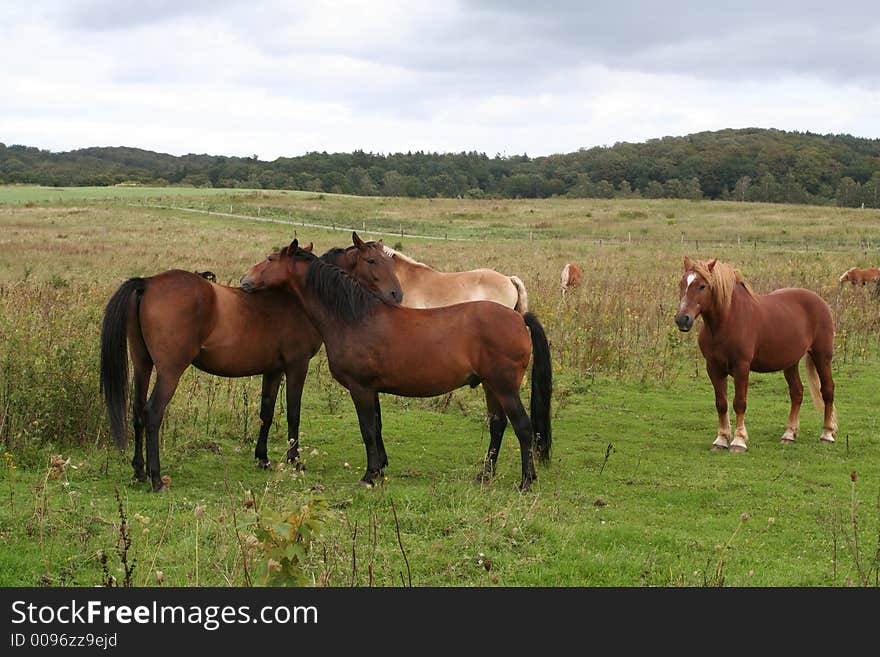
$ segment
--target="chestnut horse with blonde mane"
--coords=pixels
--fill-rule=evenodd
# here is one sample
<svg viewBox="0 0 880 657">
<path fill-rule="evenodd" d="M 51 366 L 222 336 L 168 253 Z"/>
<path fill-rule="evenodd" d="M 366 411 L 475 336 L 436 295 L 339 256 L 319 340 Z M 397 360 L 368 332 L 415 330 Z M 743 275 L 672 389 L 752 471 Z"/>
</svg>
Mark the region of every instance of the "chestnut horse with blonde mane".
<svg viewBox="0 0 880 657">
<path fill-rule="evenodd" d="M 842 285 L 847 282 L 851 283 L 854 286 L 860 284 L 863 286 L 870 282 L 876 282 L 880 281 L 880 268 L 875 267 L 863 268 L 859 268 L 853 267 L 845 272 L 839 279 L 839 284 Z"/>
<path fill-rule="evenodd" d="M 806 352 L 805 366 L 810 393 L 818 410 L 825 410 L 821 442 L 833 443 L 837 428 L 831 365 L 833 355 L 834 323 L 829 305 L 814 292 L 799 288 L 784 288 L 765 295 L 757 295 L 734 268 L 715 259 L 703 262 L 684 257 L 684 274 L 680 281 L 680 303 L 674 320 L 681 331 L 688 332 L 699 315 L 704 319 L 699 336 L 699 347 L 706 360 L 708 374 L 714 388 L 719 427 L 712 449 L 745 452 L 749 439 L 744 420 L 749 372 L 767 372 L 784 371 L 792 404 L 781 442 L 794 443 L 799 430 L 799 412 L 803 396 L 803 387 L 798 370 L 798 363 Z M 736 428 L 732 441 L 727 401 L 727 375 L 733 376 L 735 386 L 734 409 L 736 416 Z"/>
<path fill-rule="evenodd" d="M 385 245 L 385 252 L 393 259 L 396 276 L 400 282 L 404 295 L 403 306 L 411 308 L 433 308 L 471 301 L 485 300 L 494 301 L 515 310 L 521 314 L 528 312 L 528 298 L 526 289 L 521 279 L 516 276 L 502 274 L 494 270 L 485 268 L 458 272 L 442 272 L 401 253 Z"/>
<path fill-rule="evenodd" d="M 388 305 L 354 279 L 312 255 L 295 241 L 272 258 L 253 267 L 241 278 L 241 288 L 259 295 L 263 290 L 280 289 L 293 291 L 323 338 L 331 375 L 351 393 L 367 455 L 367 469 L 360 483 L 367 486 L 381 482 L 388 459 L 383 443 L 379 392 L 409 397 L 430 397 L 444 394 L 463 386 L 483 385 L 490 422 L 490 445 L 479 480 L 493 475 L 508 417 L 519 440 L 522 467 L 520 489 L 527 490 L 536 476 L 532 455 L 533 439 L 537 456 L 546 462 L 550 457 L 552 376 L 549 345 L 542 326 L 533 313 L 521 314 L 498 303 L 483 300 L 427 309 L 419 309 Z M 531 358 L 531 419 L 523 406 L 518 392 Z"/>
<path fill-rule="evenodd" d="M 561 270 L 560 278 L 563 300 L 567 291 L 579 286 L 583 277 L 583 271 L 578 265 L 571 263 L 567 263 Z"/>
</svg>

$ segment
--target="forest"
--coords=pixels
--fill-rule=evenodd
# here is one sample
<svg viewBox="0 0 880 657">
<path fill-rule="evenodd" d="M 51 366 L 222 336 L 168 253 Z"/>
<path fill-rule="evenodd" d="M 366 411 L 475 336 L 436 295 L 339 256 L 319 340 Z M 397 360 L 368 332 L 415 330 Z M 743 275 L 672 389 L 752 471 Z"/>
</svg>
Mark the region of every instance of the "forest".
<svg viewBox="0 0 880 657">
<path fill-rule="evenodd" d="M 722 130 L 580 149 L 575 152 L 536 157 L 527 154 L 490 156 L 476 151 L 455 153 L 414 152 L 386 154 L 357 151 L 349 153 L 313 152 L 264 162 L 256 154 L 246 157 L 194 154 L 175 156 L 129 147 L 93 147 L 64 152 L 53 152 L 24 145 L 0 145 L 0 184 L 36 184 L 49 186 L 172 185 L 203 187 L 267 189 L 293 189 L 364 196 L 495 198 L 658 198 L 713 199 L 880 208 L 880 139 L 750 128 Z"/>
</svg>

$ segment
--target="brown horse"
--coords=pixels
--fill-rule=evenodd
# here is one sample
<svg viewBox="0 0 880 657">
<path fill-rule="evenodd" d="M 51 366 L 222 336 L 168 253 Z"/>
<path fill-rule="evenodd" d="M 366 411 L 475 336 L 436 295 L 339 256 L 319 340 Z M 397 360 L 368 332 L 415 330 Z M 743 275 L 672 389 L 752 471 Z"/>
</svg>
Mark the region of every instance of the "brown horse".
<svg viewBox="0 0 880 657">
<path fill-rule="evenodd" d="M 863 268 L 858 268 L 854 267 L 846 271 L 839 279 L 839 284 L 842 285 L 847 282 L 851 283 L 854 286 L 860 284 L 863 286 L 870 282 L 880 282 L 880 268 L 875 267 Z"/>
<path fill-rule="evenodd" d="M 146 278 L 133 278 L 123 283 L 106 305 L 101 338 L 101 387 L 108 409 L 112 433 L 120 450 L 126 447 L 126 401 L 128 390 L 127 344 L 134 369 L 134 394 L 132 409 L 135 439 L 134 474 L 142 482 L 150 475 L 153 491 L 161 490 L 158 435 L 164 412 L 177 387 L 181 375 L 191 365 L 211 374 L 227 377 L 263 375 L 260 413 L 261 425 L 254 455 L 262 467 L 268 467 L 267 437 L 274 415 L 275 402 L 282 376 L 287 378 L 288 461 L 297 460 L 301 396 L 309 361 L 321 346 L 321 337 L 302 310 L 296 297 L 282 288 L 259 294 L 246 294 L 242 290 L 212 283 L 201 275 L 179 270 L 173 270 Z M 327 252 L 334 262 L 392 303 L 399 303 L 402 294 L 389 258 L 384 255 L 382 242 L 364 243 L 353 233 L 354 247 Z M 146 396 L 153 368 L 158 374 L 148 401 Z M 143 431 L 146 429 L 146 472 L 143 454 Z"/>
<path fill-rule="evenodd" d="M 583 271 L 577 264 L 567 263 L 561 270 L 560 280 L 563 300 L 567 291 L 579 286 L 583 277 Z"/>
<path fill-rule="evenodd" d="M 748 436 L 744 421 L 749 371 L 770 372 L 783 370 L 789 387 L 791 406 L 782 441 L 788 444 L 796 439 L 799 429 L 799 411 L 803 396 L 803 387 L 798 371 L 798 363 L 806 352 L 806 371 L 810 392 L 817 409 L 825 411 L 821 441 L 833 443 L 837 427 L 831 366 L 833 353 L 834 325 L 830 306 L 814 292 L 798 288 L 780 289 L 766 295 L 756 295 L 735 269 L 714 259 L 706 262 L 696 262 L 684 257 L 684 273 L 680 282 L 680 303 L 674 320 L 681 331 L 689 331 L 698 315 L 703 317 L 703 326 L 699 335 L 699 346 L 706 360 L 708 375 L 714 387 L 719 426 L 713 449 L 740 452 L 747 450 Z M 735 387 L 734 410 L 736 414 L 736 430 L 731 442 L 727 401 L 727 375 L 733 375 Z"/>
<path fill-rule="evenodd" d="M 404 306 L 412 308 L 433 308 L 471 301 L 484 300 L 494 301 L 524 314 L 528 311 L 528 298 L 525 286 L 521 279 L 516 276 L 508 276 L 491 269 L 480 269 L 458 272 L 444 272 L 438 271 L 395 250 L 386 246 L 384 251 L 393 259 L 395 271 L 404 293 Z"/>
<path fill-rule="evenodd" d="M 410 397 L 426 397 L 444 394 L 462 386 L 483 384 L 490 421 L 490 445 L 480 478 L 492 476 L 508 417 L 520 442 L 522 466 L 521 490 L 527 490 L 536 476 L 532 458 L 533 429 L 539 458 L 549 460 L 551 440 L 550 405 L 552 378 L 549 347 L 541 324 L 532 313 L 522 314 L 495 302 L 477 301 L 430 309 L 416 309 L 384 305 L 376 295 L 298 246 L 297 240 L 270 260 L 255 265 L 241 280 L 242 289 L 253 291 L 285 287 L 295 293 L 324 339 L 331 373 L 352 394 L 367 455 L 367 467 L 361 483 L 368 486 L 381 479 L 388 461 L 381 435 L 380 392 Z M 523 407 L 518 392 L 533 351 L 531 421 Z"/>
</svg>

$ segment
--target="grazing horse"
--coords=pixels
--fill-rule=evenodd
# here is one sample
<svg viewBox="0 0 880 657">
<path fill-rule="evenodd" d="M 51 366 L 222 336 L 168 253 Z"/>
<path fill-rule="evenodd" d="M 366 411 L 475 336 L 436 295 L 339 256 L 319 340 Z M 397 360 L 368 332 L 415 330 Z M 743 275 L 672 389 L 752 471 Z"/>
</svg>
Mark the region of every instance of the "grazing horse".
<svg viewBox="0 0 880 657">
<path fill-rule="evenodd" d="M 834 326 L 830 306 L 814 292 L 798 288 L 784 288 L 765 295 L 756 295 L 748 284 L 734 268 L 715 259 L 705 262 L 693 261 L 684 257 L 684 273 L 680 282 L 680 303 L 674 320 L 681 331 L 689 331 L 698 315 L 703 317 L 703 326 L 699 335 L 699 347 L 706 360 L 708 374 L 714 388 L 719 424 L 718 433 L 711 449 L 741 452 L 747 450 L 748 436 L 744 422 L 749 371 L 766 372 L 784 371 L 791 400 L 790 414 L 781 440 L 785 443 L 794 442 L 799 432 L 799 411 L 803 396 L 803 387 L 798 370 L 798 362 L 806 354 L 805 364 L 810 393 L 818 410 L 825 410 L 821 441 L 831 443 L 837 430 L 831 363 L 833 354 Z M 731 442 L 727 398 L 727 375 L 733 375 L 735 387 L 734 409 L 736 416 L 736 430 Z"/>
<path fill-rule="evenodd" d="M 843 283 L 849 282 L 854 286 L 860 284 L 863 286 L 870 282 L 880 282 L 880 268 L 875 267 L 863 268 L 858 268 L 854 267 L 846 271 L 839 279 L 839 283 L 842 287 Z"/>
<path fill-rule="evenodd" d="M 577 265 L 572 263 L 568 263 L 561 269 L 561 286 L 563 299 L 568 290 L 577 287 L 580 283 L 583 277 L 582 269 Z"/>
<path fill-rule="evenodd" d="M 320 335 L 304 314 L 296 297 L 284 289 L 270 290 L 256 295 L 208 281 L 205 276 L 175 269 L 150 277 L 130 279 L 121 285 L 106 306 L 102 328 L 100 381 L 117 446 L 122 450 L 126 444 L 126 402 L 128 390 L 128 347 L 134 370 L 134 394 L 132 410 L 135 437 L 134 476 L 143 482 L 149 475 L 154 492 L 163 488 L 160 472 L 158 435 L 164 412 L 177 387 L 181 375 L 191 365 L 211 374 L 232 378 L 263 374 L 260 413 L 261 425 L 254 455 L 262 467 L 269 467 L 267 440 L 282 375 L 287 381 L 288 460 L 295 462 L 299 455 L 298 446 L 301 396 L 309 361 L 322 345 Z M 399 303 L 402 293 L 381 242 L 363 242 L 353 233 L 354 247 L 332 251 L 333 260 L 389 302 Z M 153 367 L 158 375 L 148 401 L 147 394 Z M 143 437 L 145 428 L 147 461 L 144 470 Z"/>
<path fill-rule="evenodd" d="M 444 394 L 462 386 L 483 384 L 490 421 L 490 445 L 480 477 L 481 481 L 493 475 L 508 417 L 519 440 L 522 464 L 521 490 L 527 490 L 536 476 L 532 456 L 533 430 L 539 458 L 549 460 L 551 442 L 550 403 L 552 380 L 549 346 L 541 324 L 532 313 L 521 314 L 496 302 L 478 301 L 428 309 L 417 309 L 383 304 L 379 297 L 352 279 L 318 259 L 294 241 L 276 257 L 253 266 L 241 279 L 241 289 L 253 291 L 286 287 L 296 295 L 324 339 L 330 371 L 336 380 L 349 390 L 356 409 L 367 456 L 367 468 L 361 482 L 368 487 L 381 480 L 388 461 L 381 435 L 380 392 L 409 397 L 428 397 Z M 533 350 L 531 420 L 525 411 L 518 392 Z"/>
<path fill-rule="evenodd" d="M 524 314 L 528 311 L 528 298 L 526 289 L 521 279 L 516 276 L 508 276 L 487 268 L 458 272 L 440 272 L 387 246 L 384 251 L 393 259 L 396 274 L 404 293 L 404 306 L 412 308 L 433 308 L 471 301 L 484 300 L 494 301 Z"/>
</svg>

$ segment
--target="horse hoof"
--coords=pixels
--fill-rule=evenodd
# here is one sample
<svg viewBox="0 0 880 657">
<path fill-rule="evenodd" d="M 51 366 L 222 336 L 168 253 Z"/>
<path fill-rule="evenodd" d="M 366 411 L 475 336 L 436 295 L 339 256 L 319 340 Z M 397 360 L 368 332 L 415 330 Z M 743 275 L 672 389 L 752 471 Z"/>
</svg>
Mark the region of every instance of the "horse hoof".
<svg viewBox="0 0 880 657">
<path fill-rule="evenodd" d="M 728 448 L 729 447 L 720 445 L 716 444 L 713 444 L 710 449 L 710 451 L 715 452 L 721 452 L 727 450 Z"/>
<path fill-rule="evenodd" d="M 268 460 L 260 460 L 256 463 L 258 468 L 266 470 L 271 468 L 272 466 L 271 462 Z"/>
<path fill-rule="evenodd" d="M 162 483 L 158 488 L 154 486 L 151 489 L 153 493 L 161 493 L 166 492 L 170 490 L 168 486 L 164 483 Z"/>
<path fill-rule="evenodd" d="M 836 441 L 835 440 L 832 434 L 828 433 L 828 434 L 823 433 L 821 437 L 820 438 L 820 442 L 827 444 L 832 444 Z"/>
<path fill-rule="evenodd" d="M 147 481 L 149 477 L 148 476 L 145 472 L 136 472 L 133 476 L 138 482 L 143 483 Z"/>
<path fill-rule="evenodd" d="M 369 472 L 360 480 L 359 485 L 367 488 L 371 488 L 382 483 L 385 479 L 384 472 L 380 470 L 380 471 Z"/>
<path fill-rule="evenodd" d="M 742 445 L 737 445 L 735 444 L 730 446 L 729 451 L 732 453 L 744 453 L 747 451 L 747 447 L 746 447 Z"/>
</svg>

